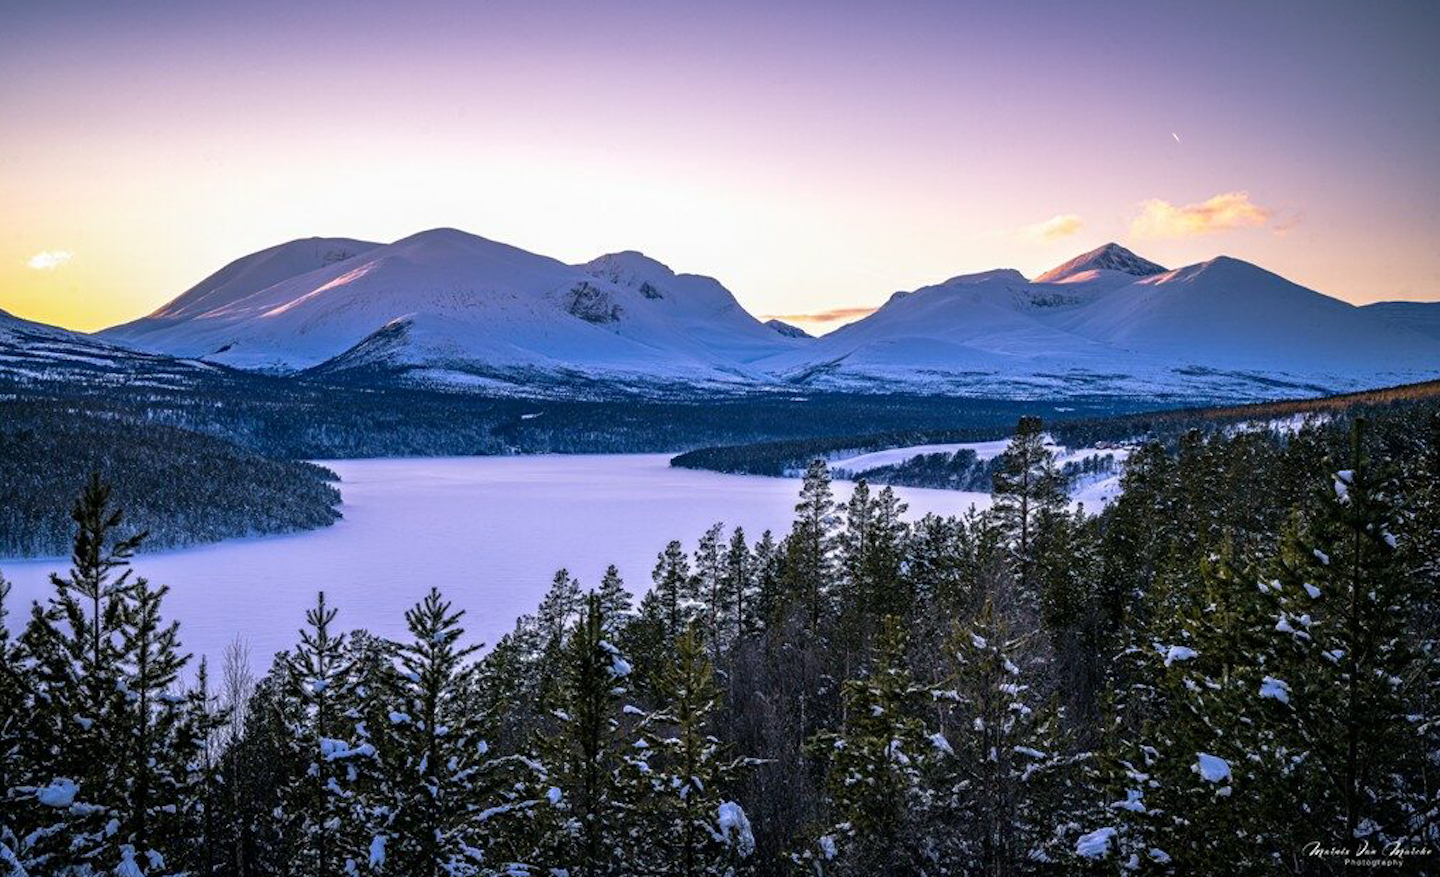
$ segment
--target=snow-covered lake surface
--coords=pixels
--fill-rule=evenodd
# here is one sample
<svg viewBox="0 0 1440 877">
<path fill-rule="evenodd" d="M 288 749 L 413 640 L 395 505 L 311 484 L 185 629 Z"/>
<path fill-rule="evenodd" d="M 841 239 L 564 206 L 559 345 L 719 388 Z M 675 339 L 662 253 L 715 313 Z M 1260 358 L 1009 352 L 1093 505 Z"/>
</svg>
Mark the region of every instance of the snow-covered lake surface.
<svg viewBox="0 0 1440 877">
<path fill-rule="evenodd" d="M 171 587 L 165 614 L 181 621 L 184 647 L 215 662 L 237 634 L 250 644 L 255 668 L 262 671 L 273 653 L 291 646 L 317 591 L 324 589 L 344 628 L 363 627 L 385 636 L 403 636 L 403 612 L 434 585 L 469 612 L 464 622 L 474 637 L 488 644 L 512 628 L 517 615 L 534 610 L 557 568 L 566 566 L 584 587 L 595 587 L 606 565 L 615 562 L 633 592 L 647 589 L 656 555 L 670 539 L 681 539 L 688 549 L 710 524 L 742 525 L 753 540 L 764 530 L 787 531 L 800 484 L 795 480 L 717 474 L 669 467 L 667 455 L 609 455 L 346 460 L 325 463 L 341 476 L 344 520 L 329 528 L 294 535 L 234 540 L 209 546 L 139 556 L 135 573 Z M 31 600 L 49 596 L 48 573 L 65 568 L 64 560 L 0 561 L 0 571 L 16 585 L 10 605 L 12 625 L 23 623 Z M 912 520 L 930 512 L 947 515 L 990 504 L 988 494 L 900 488 Z M 848 497 L 850 484 L 836 483 L 837 497 Z"/>
</svg>

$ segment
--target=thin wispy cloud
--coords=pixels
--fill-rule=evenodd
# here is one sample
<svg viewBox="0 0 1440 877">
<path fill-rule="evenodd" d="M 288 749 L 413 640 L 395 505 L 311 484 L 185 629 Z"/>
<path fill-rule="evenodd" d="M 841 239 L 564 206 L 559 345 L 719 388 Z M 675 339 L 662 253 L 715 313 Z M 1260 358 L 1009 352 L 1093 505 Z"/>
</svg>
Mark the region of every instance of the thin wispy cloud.
<svg viewBox="0 0 1440 877">
<path fill-rule="evenodd" d="M 761 319 L 777 319 L 785 322 L 826 324 L 830 323 L 850 321 L 867 316 L 876 311 L 877 307 L 846 307 L 805 314 L 774 314 L 764 315 Z"/>
<path fill-rule="evenodd" d="M 1287 218 L 1281 219 L 1272 224 L 1271 229 L 1274 235 L 1283 237 L 1296 228 L 1301 223 L 1301 216 L 1297 214 Z"/>
<path fill-rule="evenodd" d="M 48 250 L 37 253 L 27 261 L 27 266 L 34 270 L 53 270 L 70 261 L 73 255 L 70 251 L 62 250 Z"/>
<path fill-rule="evenodd" d="M 1052 240 L 1068 237 L 1078 232 L 1083 226 L 1083 222 L 1080 216 L 1075 214 L 1058 214 L 1042 222 L 1027 226 L 1022 231 L 1029 236 Z"/>
<path fill-rule="evenodd" d="M 1272 216 L 1272 211 L 1253 203 L 1247 191 L 1236 191 L 1216 195 L 1202 202 L 1178 206 L 1162 199 L 1149 199 L 1141 204 L 1141 213 L 1132 221 L 1130 233 L 1133 238 L 1178 238 L 1210 234 L 1234 229 L 1264 226 Z"/>
</svg>

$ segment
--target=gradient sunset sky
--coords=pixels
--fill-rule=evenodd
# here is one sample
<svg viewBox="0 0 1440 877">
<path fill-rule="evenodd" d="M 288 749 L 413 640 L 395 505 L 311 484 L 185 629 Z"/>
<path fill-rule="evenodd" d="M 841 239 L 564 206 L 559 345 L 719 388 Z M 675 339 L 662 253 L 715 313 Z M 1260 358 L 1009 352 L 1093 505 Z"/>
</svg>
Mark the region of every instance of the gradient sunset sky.
<svg viewBox="0 0 1440 877">
<path fill-rule="evenodd" d="M 145 314 L 237 256 L 300 236 L 327 235 L 389 241 L 432 226 L 452 226 L 573 262 L 618 249 L 639 249 L 678 270 L 716 275 L 756 315 L 861 314 L 893 293 L 975 270 L 1013 266 L 1030 276 L 1111 239 L 1171 267 L 1229 253 L 1348 301 L 1440 298 L 1440 2 L 1033 3 L 569 3 L 444 0 L 377 4 L 246 0 L 0 3 L 0 308 L 27 318 L 90 331 Z"/>
</svg>

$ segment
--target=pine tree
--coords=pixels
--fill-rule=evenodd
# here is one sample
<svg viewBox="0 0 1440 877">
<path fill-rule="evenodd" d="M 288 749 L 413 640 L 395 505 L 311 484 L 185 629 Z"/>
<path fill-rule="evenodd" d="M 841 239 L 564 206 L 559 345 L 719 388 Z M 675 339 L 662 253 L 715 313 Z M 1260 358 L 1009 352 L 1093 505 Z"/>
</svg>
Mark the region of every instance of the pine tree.
<svg viewBox="0 0 1440 877">
<path fill-rule="evenodd" d="M 514 629 L 503 636 L 480 661 L 477 684 L 477 708 L 487 719 L 491 744 L 499 751 L 511 753 L 525 749 L 539 725 L 545 705 L 542 689 L 548 691 L 558 671 L 544 668 L 541 661 L 541 633 L 533 615 L 523 615 L 517 621 Z"/>
<path fill-rule="evenodd" d="M 792 855 L 793 860 L 825 875 L 921 874 L 933 858 L 925 843 L 926 799 L 924 769 L 936 746 L 927 736 L 920 711 L 930 693 L 914 681 L 903 659 L 907 640 L 896 618 L 888 618 L 877 639 L 872 669 L 865 678 L 845 682 L 843 693 L 845 707 L 842 725 L 836 733 L 818 735 L 810 746 L 815 756 L 828 762 L 829 827 L 816 835 L 812 845 Z"/>
<path fill-rule="evenodd" d="M 293 849 L 289 858 L 296 873 L 332 877 L 347 872 L 347 863 L 368 860 L 368 841 L 358 799 L 346 786 L 355 782 L 355 758 L 373 758 L 373 750 L 353 744 L 354 722 L 348 716 L 352 670 L 346 654 L 346 634 L 331 632 L 338 610 L 327 605 L 323 591 L 318 594 L 316 606 L 306 612 L 307 627 L 300 630 L 301 644 L 285 658 L 284 695 L 282 720 L 288 726 L 292 776 L 282 792 L 282 832 Z"/>
<path fill-rule="evenodd" d="M 878 619 L 888 616 L 902 617 L 912 609 L 911 580 L 903 574 L 910 529 L 901 518 L 907 508 L 888 485 L 873 496 L 863 478 L 858 482 L 846 507 L 845 525 L 838 537 L 838 565 L 841 576 L 840 626 L 846 650 L 852 654 L 866 654 Z"/>
<path fill-rule="evenodd" d="M 1022 632 L 987 599 L 972 624 L 956 628 L 948 652 L 954 657 L 954 670 L 938 703 L 950 705 L 940 732 L 932 738 L 940 759 L 934 848 L 969 873 L 1002 876 L 1036 870 L 1065 856 L 1058 844 L 1072 796 L 1073 766 L 1058 730 L 1059 715 L 1039 689 L 1044 662 L 1031 634 Z"/>
<path fill-rule="evenodd" d="M 203 656 L 197 668 L 195 685 L 185 693 L 176 733 L 178 743 L 175 753 L 193 753 L 193 757 L 183 762 L 171 761 L 182 807 L 177 813 L 179 864 L 188 873 L 210 875 L 219 872 L 223 858 L 224 841 L 221 821 L 223 802 L 221 783 L 223 743 L 229 718 L 219 699 L 219 695 L 212 692 L 208 662 Z"/>
<path fill-rule="evenodd" d="M 58 872 L 81 867 L 114 867 L 135 853 L 108 826 L 125 814 L 126 792 L 118 750 L 129 738 L 120 639 L 130 577 L 129 561 L 145 534 L 120 539 L 114 532 L 122 523 L 122 511 L 110 508 L 111 489 L 92 474 L 70 515 L 76 526 L 69 574 L 50 576 L 55 592 L 47 607 L 35 604 L 19 644 L 34 666 L 30 674 L 34 691 L 21 750 L 32 784 L 18 789 L 27 799 L 20 818 L 21 848 L 15 852 L 28 870 Z"/>
<path fill-rule="evenodd" d="M 1430 762 L 1430 753 L 1440 752 L 1440 409 L 1431 414 L 1414 445 L 1405 456 L 1406 467 L 1399 480 L 1404 487 L 1396 535 L 1399 560 L 1412 584 L 1415 601 L 1410 621 L 1410 639 L 1416 646 L 1418 663 L 1415 677 L 1410 685 L 1411 713 L 1416 729 L 1418 756 L 1410 770 L 1420 801 L 1416 803 L 1415 834 L 1432 847 L 1440 847 L 1440 768 Z"/>
<path fill-rule="evenodd" d="M 1291 650 L 1289 665 L 1275 675 L 1273 689 L 1282 685 L 1295 719 L 1285 727 L 1298 731 L 1292 750 L 1304 754 L 1315 772 L 1307 803 L 1317 831 L 1327 832 L 1338 846 L 1367 838 L 1380 843 L 1415 839 L 1416 792 L 1397 770 L 1414 744 L 1406 684 L 1424 678 L 1423 662 L 1405 635 L 1413 613 L 1424 597 L 1417 579 L 1406 575 L 1397 547 L 1398 512 L 1393 502 L 1398 490 L 1381 467 L 1372 465 L 1364 452 L 1364 419 L 1355 420 L 1348 461 L 1331 463 L 1327 485 L 1318 492 L 1316 513 L 1287 543 L 1276 572 L 1283 602 L 1274 632 Z"/>
<path fill-rule="evenodd" d="M 693 587 L 699 602 L 703 607 L 702 621 L 704 634 L 712 655 L 718 654 L 721 639 L 726 599 L 724 588 L 725 575 L 723 535 L 723 523 L 716 522 L 700 537 L 693 558 L 694 580 Z M 683 635 L 683 630 L 676 635 Z"/>
<path fill-rule="evenodd" d="M 146 579 L 138 577 L 122 607 L 120 633 L 123 672 L 120 679 L 122 740 L 122 804 L 119 810 L 118 834 L 148 863 L 152 871 L 164 872 L 168 860 L 178 869 L 187 827 L 180 818 L 180 798 L 193 762 L 199 758 L 203 741 L 185 727 L 184 698 L 170 692 L 190 656 L 179 653 L 178 622 L 164 623 L 160 610 L 168 587 L 151 588 Z"/>
<path fill-rule="evenodd" d="M 11 585 L 0 573 L 0 806 L 0 857 L 0 875 L 9 876 L 4 870 L 7 856 L 14 859 L 14 868 L 18 871 L 21 867 L 17 852 L 19 847 L 18 824 L 15 818 L 16 802 L 12 800 L 13 790 L 26 783 L 28 771 L 22 758 L 27 718 L 33 698 L 28 680 L 22 670 L 25 655 L 19 644 L 11 640 L 8 617 Z"/>
<path fill-rule="evenodd" d="M 554 731 L 537 741 L 542 769 L 538 782 L 533 854 L 525 857 L 554 872 L 558 868 L 575 877 L 600 877 L 617 874 L 630 843 L 628 808 L 619 776 L 622 756 L 621 700 L 632 668 L 615 646 L 604 638 L 604 622 L 597 595 L 589 596 L 581 622 L 564 651 L 563 682 Z"/>
<path fill-rule="evenodd" d="M 743 807 L 726 797 L 745 761 L 725 757 L 721 743 L 712 733 L 711 725 L 721 697 L 701 636 L 692 628 L 676 641 L 673 662 L 658 674 L 655 687 L 660 708 L 644 717 L 638 729 L 637 754 L 629 758 L 629 770 L 635 774 L 631 786 L 642 789 L 640 804 L 643 827 L 636 848 L 636 859 L 625 873 L 688 877 L 733 875 L 754 850 L 754 839 Z"/>
<path fill-rule="evenodd" d="M 756 562 L 747 542 L 743 528 L 737 527 L 733 530 L 724 558 L 724 572 L 723 589 L 725 610 L 722 614 L 722 625 L 725 631 L 724 640 L 729 643 L 737 643 L 757 630 Z"/>
<path fill-rule="evenodd" d="M 1040 558 L 1037 546 L 1043 544 L 1042 531 L 1062 515 L 1067 500 L 1063 478 L 1056 467 L 1053 452 L 1046 446 L 1041 419 L 1027 416 L 1019 420 L 1016 431 L 1001 458 L 1001 465 L 992 477 L 993 484 L 994 510 L 1011 541 L 1019 595 L 1027 605 L 1033 606 L 1039 601 L 1036 592 L 1036 568 Z"/>
<path fill-rule="evenodd" d="M 626 589 L 622 578 L 616 566 L 612 564 L 605 569 L 598 592 L 602 616 L 605 623 L 607 637 L 618 639 L 631 618 L 632 614 L 633 595 Z"/>
<path fill-rule="evenodd" d="M 671 541 L 658 556 L 652 575 L 653 587 L 645 602 L 646 614 L 658 622 L 665 641 L 671 641 L 680 635 L 688 626 L 694 615 L 696 581 L 691 572 L 689 561 L 679 541 Z"/>
<path fill-rule="evenodd" d="M 833 496 L 829 471 L 825 461 L 816 458 L 805 472 L 791 533 L 785 541 L 786 550 L 783 573 L 788 602 L 798 607 L 812 637 L 818 632 L 822 621 L 829 613 L 835 570 L 836 531 L 839 521 Z"/>
<path fill-rule="evenodd" d="M 488 746 L 481 735 L 481 718 L 467 701 L 477 668 L 469 660 L 479 645 L 461 645 L 463 610 L 457 611 L 433 587 L 423 601 L 405 612 L 410 640 L 398 646 L 399 671 L 390 675 L 390 698 L 396 712 L 381 738 L 385 793 L 390 817 L 370 842 L 370 866 L 408 877 L 445 877 L 475 873 L 483 862 L 482 822 L 476 819 L 489 802 Z"/>
<path fill-rule="evenodd" d="M 542 650 L 547 662 L 552 662 L 563 647 L 566 634 L 578 617 L 582 606 L 582 599 L 579 584 L 564 567 L 555 573 L 550 587 L 540 604 L 535 617 L 542 636 Z"/>
<path fill-rule="evenodd" d="M 766 628 L 776 620 L 785 604 L 783 567 L 783 559 L 787 549 L 775 541 L 772 532 L 766 529 L 755 544 L 753 552 L 753 563 L 755 583 L 755 623 L 760 630 Z"/>
</svg>

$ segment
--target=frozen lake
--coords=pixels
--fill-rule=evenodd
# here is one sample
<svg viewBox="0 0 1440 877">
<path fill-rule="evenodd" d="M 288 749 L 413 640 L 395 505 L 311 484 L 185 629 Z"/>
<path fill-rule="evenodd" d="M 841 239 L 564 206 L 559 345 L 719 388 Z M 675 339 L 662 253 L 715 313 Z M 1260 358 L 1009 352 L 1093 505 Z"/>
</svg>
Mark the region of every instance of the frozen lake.
<svg viewBox="0 0 1440 877">
<path fill-rule="evenodd" d="M 179 619 L 185 648 L 214 662 L 236 634 L 249 642 L 257 671 L 267 667 L 273 653 L 290 647 L 317 590 L 325 590 L 343 628 L 363 627 L 387 637 L 404 635 L 403 612 L 434 585 L 467 612 L 466 630 L 487 644 L 511 629 L 517 616 L 534 610 L 557 568 L 566 567 L 587 588 L 595 586 L 607 564 L 616 563 L 632 592 L 647 590 L 656 555 L 670 539 L 681 539 L 689 551 L 703 531 L 716 521 L 743 526 L 753 542 L 766 527 L 780 535 L 787 531 L 799 486 L 798 480 L 726 475 L 668 467 L 668 455 L 610 455 L 342 460 L 325 463 L 341 476 L 344 520 L 327 529 L 292 535 L 233 540 L 209 546 L 139 556 L 135 573 L 172 587 L 165 606 L 167 617 Z M 0 561 L 0 571 L 16 585 L 10 604 L 12 625 L 24 622 L 31 600 L 49 596 L 48 572 L 66 567 L 65 560 Z M 989 495 L 899 487 L 913 520 L 929 512 L 947 515 L 989 504 Z M 851 485 L 836 483 L 837 497 L 847 498 Z"/>
</svg>

